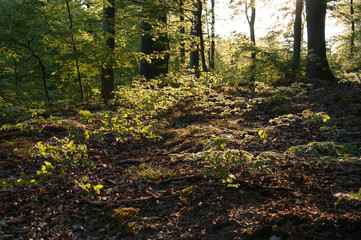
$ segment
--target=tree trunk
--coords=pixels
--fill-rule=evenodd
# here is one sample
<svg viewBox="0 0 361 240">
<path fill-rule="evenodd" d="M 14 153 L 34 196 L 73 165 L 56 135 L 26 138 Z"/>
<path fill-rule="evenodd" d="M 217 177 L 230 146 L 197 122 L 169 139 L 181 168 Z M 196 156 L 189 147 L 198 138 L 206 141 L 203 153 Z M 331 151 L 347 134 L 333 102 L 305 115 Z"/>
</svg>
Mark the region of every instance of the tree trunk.
<svg viewBox="0 0 361 240">
<path fill-rule="evenodd" d="M 306 72 L 306 76 L 310 78 L 316 78 L 326 80 L 335 80 L 335 78 L 329 67 L 326 55 L 325 27 L 325 23 L 327 2 L 323 0 L 306 0 L 307 27 L 308 39 L 308 59 Z"/>
<path fill-rule="evenodd" d="M 185 62 L 185 48 L 184 37 L 183 37 L 185 33 L 184 20 L 185 20 L 184 16 L 183 5 L 183 0 L 180 0 L 180 25 L 181 23 L 180 31 L 181 37 L 180 42 L 181 40 L 180 47 L 180 54 L 181 64 L 183 65 Z"/>
<path fill-rule="evenodd" d="M 148 59 L 148 61 L 144 59 L 140 61 L 140 75 L 144 76 L 148 80 L 152 79 L 159 76 L 163 74 L 167 74 L 169 66 L 169 54 L 165 51 L 169 50 L 169 42 L 168 37 L 166 33 L 160 33 L 156 41 L 153 40 L 154 36 L 149 33 L 153 28 L 151 24 L 142 20 L 141 23 L 141 27 L 143 31 L 141 38 L 141 52 L 145 55 L 155 54 L 159 54 L 161 56 L 157 58 Z M 165 25 L 167 24 L 167 17 L 165 12 L 164 14 L 162 10 L 162 16 L 158 17 L 158 21 Z"/>
<path fill-rule="evenodd" d="M 209 63 L 210 69 L 214 70 L 215 66 L 215 0 L 211 0 L 211 38 L 210 55 L 210 65 Z"/>
<path fill-rule="evenodd" d="M 70 8 L 69 1 L 71 0 L 66 0 L 66 4 L 68 13 L 69 21 L 69 27 L 73 49 L 74 57 L 76 65 L 78 79 L 80 90 L 82 101 L 85 102 L 84 94 L 84 90 L 82 82 L 81 75 L 80 71 L 79 62 L 76 45 L 74 40 L 73 27 L 73 22 Z"/>
<path fill-rule="evenodd" d="M 296 10 L 295 14 L 294 31 L 294 40 L 293 53 L 292 72 L 294 73 L 298 71 L 299 70 L 300 60 L 301 51 L 302 37 L 302 20 L 303 4 L 303 0 L 296 0 Z"/>
<path fill-rule="evenodd" d="M 246 15 L 250 30 L 250 38 L 253 45 L 254 46 L 256 46 L 255 31 L 255 23 L 256 13 L 255 0 L 251 0 L 250 4 L 251 10 L 251 16 L 248 15 L 248 9 L 249 7 L 247 3 L 246 6 Z M 254 81 L 255 79 L 254 73 L 255 65 L 256 55 L 255 51 L 252 51 L 251 55 L 251 59 L 252 63 L 251 64 L 251 76 L 250 81 Z"/>
<path fill-rule="evenodd" d="M 18 72 L 17 61 L 18 60 L 14 59 L 14 74 L 15 82 L 16 90 L 18 90 Z"/>
<path fill-rule="evenodd" d="M 194 4 L 195 10 L 191 13 L 193 14 L 192 25 L 190 34 L 193 39 L 191 43 L 190 60 L 190 68 L 193 74 L 194 73 L 198 78 L 199 76 L 199 52 L 198 45 L 196 41 L 196 39 L 198 39 L 200 35 L 199 30 L 200 29 L 198 25 L 199 25 L 198 16 L 200 15 L 198 12 L 200 8 L 200 6 L 198 6 L 198 2 L 194 2 Z"/>
<path fill-rule="evenodd" d="M 19 45 L 24 47 L 30 51 L 33 57 L 35 57 L 37 60 L 41 69 L 42 75 L 42 79 L 45 92 L 46 96 L 48 102 L 50 102 L 50 98 L 47 85 L 46 73 L 46 69 L 44 64 L 43 63 L 40 57 L 35 53 L 31 47 L 30 42 L 29 40 L 27 44 L 24 44 L 15 40 L 14 42 Z"/>
<path fill-rule="evenodd" d="M 106 63 L 105 67 L 102 67 L 101 72 L 102 93 L 103 99 L 107 102 L 112 99 L 114 96 L 113 92 L 115 88 L 114 79 L 114 60 L 115 38 L 115 0 L 108 0 L 110 4 L 109 6 L 104 6 L 104 26 L 103 24 L 105 34 L 107 38 L 106 43 L 110 50 L 110 60 Z"/>
<path fill-rule="evenodd" d="M 354 44 L 355 38 L 355 28 L 354 11 L 354 7 L 353 0 L 350 0 L 350 7 L 351 23 L 351 39 L 350 54 L 352 58 L 354 54 L 354 50 L 355 42 Z"/>
<path fill-rule="evenodd" d="M 201 0 L 198 0 L 198 6 L 199 8 L 197 12 L 198 15 L 197 18 L 198 23 L 197 24 L 198 29 L 197 32 L 199 33 L 200 43 L 200 49 L 202 66 L 202 70 L 205 72 L 209 71 L 208 70 L 206 64 L 205 51 L 203 34 L 202 25 L 202 4 Z"/>
</svg>

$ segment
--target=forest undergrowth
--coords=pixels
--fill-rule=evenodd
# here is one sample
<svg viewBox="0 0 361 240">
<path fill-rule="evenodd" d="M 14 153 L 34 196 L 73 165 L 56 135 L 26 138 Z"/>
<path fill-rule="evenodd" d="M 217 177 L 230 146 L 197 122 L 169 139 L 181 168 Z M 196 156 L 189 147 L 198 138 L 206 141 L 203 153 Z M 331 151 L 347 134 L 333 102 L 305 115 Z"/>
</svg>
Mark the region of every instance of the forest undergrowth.
<svg viewBox="0 0 361 240">
<path fill-rule="evenodd" d="M 187 77 L 174 76 L 160 80 L 138 82 L 118 88 L 112 103 L 106 107 L 95 104 L 81 105 L 51 111 L 19 108 L 5 103 L 1 104 L 0 155 L 0 200 L 0 239 L 329 239 L 358 239 L 361 235 L 360 193 L 361 100 L 359 84 L 341 82 L 332 84 L 314 81 L 270 84 L 259 82 L 247 85 L 219 83 L 217 78 L 208 76 L 197 80 Z"/>
</svg>

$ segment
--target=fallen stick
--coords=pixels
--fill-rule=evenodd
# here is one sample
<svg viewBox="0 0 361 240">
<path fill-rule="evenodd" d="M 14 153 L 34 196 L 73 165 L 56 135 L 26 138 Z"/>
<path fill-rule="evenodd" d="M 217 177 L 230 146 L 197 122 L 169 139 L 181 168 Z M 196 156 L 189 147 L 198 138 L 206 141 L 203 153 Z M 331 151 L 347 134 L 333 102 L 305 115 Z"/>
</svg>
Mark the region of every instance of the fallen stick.
<svg viewBox="0 0 361 240">
<path fill-rule="evenodd" d="M 203 173 L 200 174 L 188 176 L 184 176 L 172 178 L 166 179 L 163 180 L 158 182 L 157 185 L 161 185 L 170 183 L 170 182 L 186 180 L 195 180 L 199 179 L 203 177 Z"/>
<path fill-rule="evenodd" d="M 103 202 L 87 201 L 86 202 L 92 205 L 97 206 L 101 206 L 112 205 L 130 203 L 136 203 L 150 201 L 150 200 L 154 201 L 167 200 L 173 198 L 175 198 L 181 196 L 178 194 L 171 194 L 173 195 L 169 195 L 158 197 L 154 197 L 154 196 L 141 199 L 134 199 L 112 200 Z"/>
<path fill-rule="evenodd" d="M 128 164 L 140 164 L 144 162 L 143 160 L 131 159 L 126 159 L 124 160 L 119 161 L 115 164 L 117 165 Z"/>
</svg>

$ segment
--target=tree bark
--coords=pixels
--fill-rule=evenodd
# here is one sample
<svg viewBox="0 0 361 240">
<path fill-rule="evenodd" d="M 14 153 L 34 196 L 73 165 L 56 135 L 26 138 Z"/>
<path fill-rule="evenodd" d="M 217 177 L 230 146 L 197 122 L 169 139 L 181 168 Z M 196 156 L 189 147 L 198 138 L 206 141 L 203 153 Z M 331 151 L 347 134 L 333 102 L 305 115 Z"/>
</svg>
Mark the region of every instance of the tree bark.
<svg viewBox="0 0 361 240">
<path fill-rule="evenodd" d="M 331 70 L 330 70 L 326 55 L 325 27 L 326 9 L 327 5 L 327 1 L 323 0 L 306 0 L 307 27 L 308 39 L 308 59 L 306 72 L 306 76 L 310 78 L 316 78 L 324 80 L 336 80 Z"/>
<path fill-rule="evenodd" d="M 355 28 L 354 11 L 354 7 L 353 0 L 350 0 L 350 7 L 351 23 L 351 38 L 350 42 L 351 46 L 350 47 L 350 54 L 352 58 L 354 54 L 354 50 L 355 42 L 354 44 L 355 38 Z"/>
<path fill-rule="evenodd" d="M 256 13 L 255 0 L 251 0 L 250 2 L 250 6 L 249 7 L 247 3 L 246 6 L 246 15 L 250 30 L 250 38 L 253 46 L 256 46 L 255 29 L 255 23 Z M 251 64 L 251 76 L 250 81 L 254 81 L 255 79 L 254 71 L 255 67 L 256 54 L 255 51 L 252 51 L 251 55 L 251 59 L 252 63 Z M 251 7 L 251 16 L 249 16 L 248 12 L 248 8 Z"/>
<path fill-rule="evenodd" d="M 102 67 L 101 72 L 102 93 L 103 99 L 107 102 L 112 99 L 114 96 L 113 92 L 115 88 L 114 77 L 114 60 L 115 38 L 115 0 L 108 0 L 110 5 L 108 6 L 104 6 L 104 26 L 103 24 L 105 34 L 107 37 L 106 44 L 110 50 L 110 60 L 106 63 L 105 67 Z"/>
<path fill-rule="evenodd" d="M 19 45 L 24 47 L 30 51 L 33 57 L 35 57 L 37 60 L 41 69 L 42 75 L 42 79 L 45 92 L 48 103 L 50 102 L 50 97 L 47 85 L 46 72 L 46 68 L 41 59 L 39 55 L 37 55 L 31 47 L 30 42 L 29 40 L 27 44 L 24 44 L 15 40 L 14 42 Z"/>
<path fill-rule="evenodd" d="M 294 73 L 299 70 L 300 62 L 301 49 L 302 39 L 302 20 L 303 4 L 303 0 L 296 0 L 296 9 L 295 13 L 294 30 L 294 38 L 293 53 L 292 72 Z"/>
<path fill-rule="evenodd" d="M 69 27 L 73 49 L 74 57 L 76 65 L 78 80 L 82 101 L 85 102 L 84 94 L 84 90 L 82 82 L 80 69 L 78 56 L 77 51 L 76 42 L 75 44 L 73 29 L 73 22 L 71 13 L 70 4 L 69 5 L 70 0 L 66 0 L 66 3 L 69 20 Z"/>
<path fill-rule="evenodd" d="M 180 46 L 180 54 L 181 64 L 183 65 L 185 62 L 185 48 L 184 37 L 183 37 L 185 33 L 184 20 L 185 20 L 184 15 L 183 7 L 184 5 L 183 0 L 180 0 L 180 25 L 181 23 L 180 32 L 181 36 L 180 41 L 181 41 Z"/>
<path fill-rule="evenodd" d="M 211 0 L 211 38 L 210 55 L 210 65 L 209 63 L 210 69 L 214 70 L 215 66 L 215 0 Z"/>
<path fill-rule="evenodd" d="M 144 55 L 159 54 L 158 58 L 153 58 L 150 56 L 146 56 L 150 58 L 150 62 L 144 59 L 140 63 L 140 75 L 144 76 L 148 80 L 152 79 L 159 76 L 163 74 L 167 74 L 169 66 L 169 55 L 166 50 L 169 50 L 169 41 L 167 33 L 159 33 L 158 37 L 155 41 L 153 40 L 154 36 L 150 32 L 153 28 L 151 24 L 145 20 L 141 20 L 141 27 L 143 31 L 141 38 L 141 51 Z M 162 15 L 155 18 L 162 24 L 167 25 L 167 13 L 161 8 L 155 8 L 158 10 L 152 9 L 147 9 L 147 11 L 156 11 Z"/>
<path fill-rule="evenodd" d="M 199 8 L 197 12 L 198 15 L 197 18 L 198 23 L 197 24 L 198 29 L 197 32 L 199 32 L 200 44 L 201 61 L 202 65 L 202 69 L 205 73 L 206 72 L 208 71 L 206 63 L 205 52 L 204 42 L 202 26 L 202 1 L 200 0 L 198 0 L 198 6 Z"/>
<path fill-rule="evenodd" d="M 199 52 L 198 45 L 195 39 L 199 39 L 199 25 L 198 27 L 199 22 L 197 18 L 200 14 L 198 12 L 200 8 L 198 5 L 198 2 L 194 2 L 194 4 L 195 10 L 191 13 L 193 14 L 192 25 L 190 34 L 193 39 L 191 43 L 190 60 L 190 68 L 193 74 L 194 73 L 198 78 L 199 76 Z"/>
<path fill-rule="evenodd" d="M 45 66 L 42 61 L 40 57 L 32 50 L 30 46 L 28 46 L 29 51 L 32 53 L 32 54 L 37 60 L 39 64 L 41 69 L 42 75 L 43 84 L 46 96 L 48 102 L 50 102 L 50 98 L 47 85 L 46 74 L 46 70 Z"/>
<path fill-rule="evenodd" d="M 17 61 L 18 60 L 14 59 L 14 74 L 15 82 L 16 90 L 18 90 L 18 74 Z"/>
</svg>

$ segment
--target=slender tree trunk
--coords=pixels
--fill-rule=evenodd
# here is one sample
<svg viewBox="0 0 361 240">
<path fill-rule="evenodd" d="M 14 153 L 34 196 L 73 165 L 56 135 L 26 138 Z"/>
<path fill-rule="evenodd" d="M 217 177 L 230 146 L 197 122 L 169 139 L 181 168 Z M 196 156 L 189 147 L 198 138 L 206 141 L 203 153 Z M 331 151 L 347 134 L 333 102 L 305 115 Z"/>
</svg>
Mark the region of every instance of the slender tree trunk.
<svg viewBox="0 0 361 240">
<path fill-rule="evenodd" d="M 215 0 L 211 0 L 211 38 L 210 55 L 210 69 L 214 70 L 215 66 Z"/>
<path fill-rule="evenodd" d="M 70 3 L 69 5 L 70 0 L 65 0 L 66 2 L 66 3 L 68 14 L 70 24 L 69 27 L 73 49 L 74 57 L 76 65 L 78 79 L 81 95 L 82 101 L 85 102 L 84 94 L 84 90 L 82 82 L 80 69 L 79 65 L 79 61 L 78 57 L 76 44 L 74 40 L 73 26 L 73 22 L 70 7 Z"/>
<path fill-rule="evenodd" d="M 45 66 L 42 61 L 40 57 L 34 52 L 32 48 L 28 45 L 27 48 L 37 60 L 40 66 L 42 74 L 42 79 L 45 92 L 46 96 L 48 102 L 50 102 L 50 98 L 47 85 L 46 73 L 46 69 Z"/>
<path fill-rule="evenodd" d="M 350 0 L 350 6 L 351 22 L 351 39 L 350 54 L 352 58 L 354 54 L 354 50 L 355 42 L 354 44 L 355 38 L 355 28 L 354 11 L 354 7 L 353 0 Z"/>
<path fill-rule="evenodd" d="M 18 90 L 18 73 L 17 62 L 15 58 L 14 60 L 14 74 L 15 82 L 16 90 Z"/>
<path fill-rule="evenodd" d="M 181 23 L 180 31 L 181 37 L 180 42 L 181 40 L 180 49 L 180 54 L 181 64 L 183 65 L 185 62 L 185 48 L 184 37 L 183 37 L 185 33 L 184 20 L 185 20 L 184 15 L 183 7 L 184 5 L 183 0 L 180 0 L 180 12 L 181 10 L 180 17 L 180 25 Z"/>
<path fill-rule="evenodd" d="M 193 39 L 191 43 L 190 60 L 190 68 L 192 72 L 197 76 L 195 77 L 199 77 L 199 52 L 198 45 L 196 41 L 196 39 L 199 39 L 199 25 L 198 27 L 199 22 L 198 19 L 197 19 L 200 14 L 198 12 L 200 8 L 198 5 L 198 1 L 196 2 L 194 2 L 194 4 L 195 10 L 192 12 L 193 16 L 191 31 L 190 35 L 191 35 Z"/>
<path fill-rule="evenodd" d="M 107 62 L 105 67 L 102 67 L 101 72 L 102 93 L 103 99 L 107 102 L 112 99 L 114 96 L 113 92 L 115 88 L 114 79 L 114 61 L 115 39 L 115 0 L 108 0 L 109 6 L 104 5 L 104 26 L 103 24 L 105 34 L 107 39 L 106 40 L 106 44 L 110 50 L 110 60 Z"/>
<path fill-rule="evenodd" d="M 334 76 L 329 67 L 326 55 L 325 27 L 325 23 L 327 2 L 323 0 L 306 0 L 307 25 L 308 41 L 308 59 L 306 72 L 306 76 L 310 78 L 317 78 L 325 80 L 336 80 Z"/>
<path fill-rule="evenodd" d="M 204 42 L 202 26 L 202 1 L 200 0 L 198 0 L 198 4 L 199 8 L 197 12 L 198 16 L 197 17 L 198 22 L 197 26 L 198 28 L 197 32 L 199 33 L 200 43 L 200 48 L 202 67 L 203 71 L 206 72 L 208 71 L 206 64 L 205 51 Z"/>
<path fill-rule="evenodd" d="M 246 15 L 250 30 L 250 38 L 253 46 L 256 46 L 255 29 L 255 23 L 256 13 L 255 0 L 251 0 L 250 2 L 250 6 L 249 7 L 246 3 Z M 250 81 L 254 81 L 255 79 L 254 72 L 255 68 L 256 52 L 254 51 L 252 51 L 251 56 L 251 62 L 252 60 L 251 67 L 251 76 Z M 251 7 L 251 16 L 249 16 L 248 12 L 248 8 Z"/>
<path fill-rule="evenodd" d="M 34 55 L 38 61 L 39 64 L 41 68 L 42 73 L 42 77 L 44 89 L 46 94 L 47 100 L 49 102 L 50 102 L 50 98 L 47 86 L 46 74 L 46 70 L 45 66 L 39 56 L 35 55 Z"/>
<path fill-rule="evenodd" d="M 48 102 L 50 102 L 50 98 L 47 85 L 46 73 L 46 69 L 45 66 L 42 61 L 40 57 L 35 53 L 31 47 L 30 41 L 29 40 L 27 44 L 24 44 L 15 40 L 14 42 L 19 45 L 24 47 L 30 51 L 32 55 L 32 56 L 36 58 L 41 69 L 42 75 L 42 79 L 45 92 L 46 96 Z"/>
<path fill-rule="evenodd" d="M 295 14 L 294 31 L 294 40 L 293 53 L 292 72 L 294 73 L 299 70 L 300 60 L 301 51 L 302 37 L 302 20 L 303 4 L 303 0 L 296 0 L 296 10 Z"/>
</svg>

